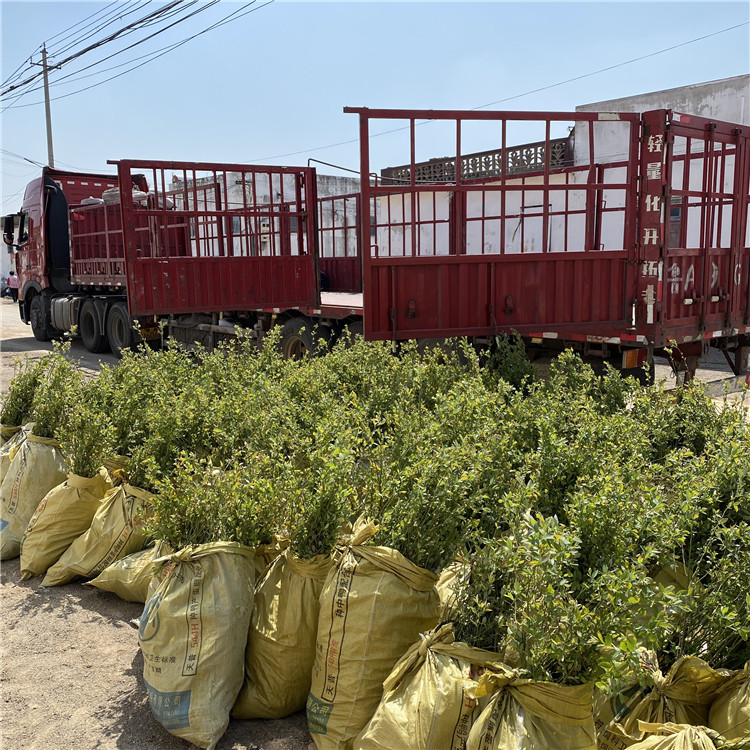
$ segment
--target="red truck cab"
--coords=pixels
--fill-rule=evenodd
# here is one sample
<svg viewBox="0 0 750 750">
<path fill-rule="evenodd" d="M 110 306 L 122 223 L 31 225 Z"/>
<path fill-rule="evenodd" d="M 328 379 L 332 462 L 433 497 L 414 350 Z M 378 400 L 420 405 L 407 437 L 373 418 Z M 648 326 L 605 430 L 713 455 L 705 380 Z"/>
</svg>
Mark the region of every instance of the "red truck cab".
<svg viewBox="0 0 750 750">
<path fill-rule="evenodd" d="M 37 340 L 48 340 L 54 332 L 49 329 L 49 306 L 53 294 L 63 294 L 77 291 L 70 274 L 69 207 L 78 204 L 93 195 L 101 195 L 102 191 L 118 187 L 116 176 L 93 173 L 74 173 L 44 167 L 41 176 L 31 181 L 26 188 L 21 210 L 18 214 L 6 217 L 4 239 L 16 255 L 16 267 L 19 280 L 19 311 L 22 320 L 31 325 Z"/>
</svg>

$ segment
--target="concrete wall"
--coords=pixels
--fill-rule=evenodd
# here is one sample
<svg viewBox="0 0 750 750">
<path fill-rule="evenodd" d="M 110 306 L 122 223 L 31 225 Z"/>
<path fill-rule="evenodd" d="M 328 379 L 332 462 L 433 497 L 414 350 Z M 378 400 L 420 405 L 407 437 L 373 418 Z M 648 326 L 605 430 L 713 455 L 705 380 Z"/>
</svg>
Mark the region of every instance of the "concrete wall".
<svg viewBox="0 0 750 750">
<path fill-rule="evenodd" d="M 637 95 L 577 106 L 575 111 L 588 112 L 605 111 L 620 112 L 641 112 L 656 109 L 670 109 L 677 112 L 743 124 L 750 124 L 750 73 L 739 76 Z"/>
</svg>

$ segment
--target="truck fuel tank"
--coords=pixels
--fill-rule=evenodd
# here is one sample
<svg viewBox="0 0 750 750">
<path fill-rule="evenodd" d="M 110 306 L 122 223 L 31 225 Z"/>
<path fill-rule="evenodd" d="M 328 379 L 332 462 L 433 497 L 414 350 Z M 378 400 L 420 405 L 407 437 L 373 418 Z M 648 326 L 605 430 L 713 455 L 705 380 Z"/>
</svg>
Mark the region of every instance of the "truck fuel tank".
<svg viewBox="0 0 750 750">
<path fill-rule="evenodd" d="M 61 331 L 69 331 L 77 322 L 81 298 L 77 296 L 67 296 L 63 297 L 56 297 L 51 302 L 51 323 L 54 328 Z"/>
</svg>

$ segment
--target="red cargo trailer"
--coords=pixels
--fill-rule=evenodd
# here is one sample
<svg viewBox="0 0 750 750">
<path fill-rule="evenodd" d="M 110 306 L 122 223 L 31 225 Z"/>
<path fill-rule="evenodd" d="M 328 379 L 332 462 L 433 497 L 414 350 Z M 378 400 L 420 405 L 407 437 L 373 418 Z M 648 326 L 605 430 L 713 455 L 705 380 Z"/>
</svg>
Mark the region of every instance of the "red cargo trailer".
<svg viewBox="0 0 750 750">
<path fill-rule="evenodd" d="M 94 352 L 110 346 L 116 352 L 133 343 L 132 319 L 137 319 L 144 338 L 157 335 L 161 321 L 179 340 L 208 344 L 246 328 L 259 342 L 272 325 L 283 325 L 282 348 L 288 357 L 313 349 L 345 330 L 364 330 L 366 338 L 398 340 L 466 336 L 486 346 L 500 333 L 518 331 L 531 348 L 577 347 L 583 355 L 630 371 L 673 347 L 679 365 L 692 371 L 709 346 L 721 348 L 737 375 L 747 371 L 750 339 L 749 128 L 660 110 L 642 114 L 381 110 L 345 108 L 360 118 L 361 192 L 318 200 L 314 168 L 128 160 L 117 161 L 117 178 L 47 170 L 27 188 L 21 213 L 6 220 L 5 232 L 18 254 L 21 316 L 41 339 L 77 326 L 85 345 Z M 370 121 L 402 121 L 404 164 L 371 179 Z M 417 161 L 427 122 L 448 132 L 450 158 Z M 493 147 L 471 151 L 473 142 Z"/>
<path fill-rule="evenodd" d="M 501 332 L 518 331 L 531 346 L 561 347 L 571 345 L 628 370 L 673 346 L 679 365 L 692 371 L 709 346 L 722 348 L 736 374 L 747 372 L 750 323 L 750 244 L 748 222 L 750 195 L 750 128 L 661 110 L 644 113 L 565 113 L 344 109 L 360 116 L 362 203 L 372 207 L 361 219 L 361 236 L 372 238 L 363 258 L 365 335 L 369 338 L 392 339 L 467 336 L 486 340 Z M 403 124 L 406 156 L 403 167 L 390 169 L 374 183 L 369 179 L 371 122 L 392 133 L 395 119 Z M 455 156 L 445 160 L 416 161 L 425 123 L 438 123 L 449 130 Z M 501 145 L 493 151 L 464 156 L 463 139 L 475 138 L 479 125 Z M 541 138 L 520 150 L 508 144 L 509 132 L 526 128 Z M 570 135 L 560 139 L 560 125 L 567 125 Z"/>
</svg>

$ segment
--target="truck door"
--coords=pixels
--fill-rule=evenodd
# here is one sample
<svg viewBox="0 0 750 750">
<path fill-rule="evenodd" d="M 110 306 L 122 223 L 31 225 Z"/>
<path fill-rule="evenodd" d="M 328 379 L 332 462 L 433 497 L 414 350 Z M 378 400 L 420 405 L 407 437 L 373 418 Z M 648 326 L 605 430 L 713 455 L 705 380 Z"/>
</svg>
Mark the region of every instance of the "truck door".
<svg viewBox="0 0 750 750">
<path fill-rule="evenodd" d="M 749 264 L 747 234 L 748 178 L 748 129 L 725 123 L 674 113 L 666 130 L 666 173 L 665 204 L 664 304 L 666 329 L 678 344 L 689 338 L 717 336 L 738 327 L 747 316 Z"/>
</svg>

